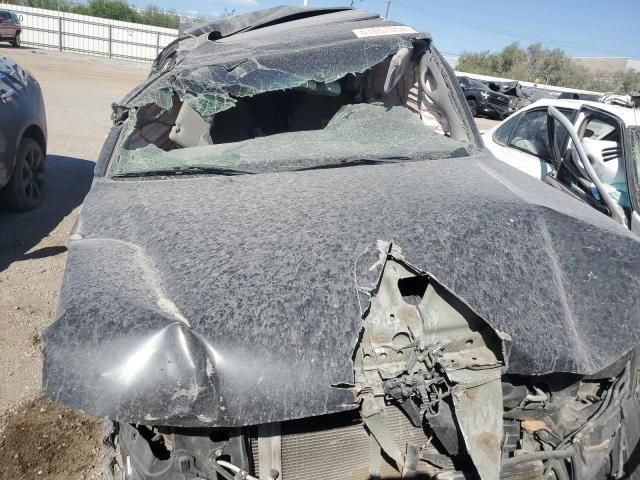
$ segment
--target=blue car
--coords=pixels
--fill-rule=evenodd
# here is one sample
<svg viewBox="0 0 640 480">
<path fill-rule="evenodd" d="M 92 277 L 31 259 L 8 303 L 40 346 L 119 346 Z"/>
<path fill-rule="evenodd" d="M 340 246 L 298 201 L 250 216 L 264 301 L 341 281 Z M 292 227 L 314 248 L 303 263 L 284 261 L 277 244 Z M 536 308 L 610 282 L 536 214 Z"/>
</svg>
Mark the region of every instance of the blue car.
<svg viewBox="0 0 640 480">
<path fill-rule="evenodd" d="M 43 188 L 47 132 L 44 102 L 40 86 L 33 76 L 26 72 L 11 59 L 0 56 L 0 207 L 11 210 L 24 211 L 35 208 L 43 199 Z"/>
</svg>

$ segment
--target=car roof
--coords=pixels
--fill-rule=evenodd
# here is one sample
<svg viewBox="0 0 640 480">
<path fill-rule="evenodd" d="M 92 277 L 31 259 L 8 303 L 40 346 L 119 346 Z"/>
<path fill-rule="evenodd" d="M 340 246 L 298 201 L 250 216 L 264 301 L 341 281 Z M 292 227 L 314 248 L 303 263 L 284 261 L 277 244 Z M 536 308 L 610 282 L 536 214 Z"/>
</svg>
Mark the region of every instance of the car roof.
<svg viewBox="0 0 640 480">
<path fill-rule="evenodd" d="M 593 107 L 607 112 L 620 118 L 626 126 L 636 126 L 640 125 L 640 111 L 635 108 L 626 107 L 594 101 L 567 99 L 541 99 L 522 109 L 521 111 L 525 111 L 542 106 L 553 106 L 561 108 L 579 109 L 585 106 Z"/>
<path fill-rule="evenodd" d="M 343 64 L 354 63 L 350 55 L 362 55 L 364 47 L 365 53 L 374 56 L 378 50 L 386 50 L 393 46 L 395 50 L 416 40 L 430 41 L 431 37 L 426 33 L 417 31 L 403 23 L 387 20 L 374 13 L 358 9 L 316 9 L 300 7 L 281 9 L 256 12 L 252 18 L 229 18 L 226 22 L 220 21 L 193 32 L 199 34 L 197 41 L 181 49 L 183 57 L 179 63 L 179 68 L 189 68 L 207 65 L 226 65 L 231 70 L 247 61 L 270 65 L 275 61 L 281 63 L 294 54 L 303 63 L 313 63 L 313 52 L 317 56 L 326 56 L 327 49 L 331 47 L 344 58 Z"/>
<path fill-rule="evenodd" d="M 316 16 L 320 16 L 341 11 L 354 10 L 353 8 L 347 7 L 341 7 L 331 8 L 323 7 L 319 8 L 294 6 L 283 6 L 285 5 L 217 19 L 215 21 L 200 25 L 194 27 L 185 31 L 185 35 L 196 36 L 203 34 L 215 32 L 217 37 L 222 38 L 230 36 L 239 33 L 253 30 L 280 23 L 285 23 Z"/>
</svg>

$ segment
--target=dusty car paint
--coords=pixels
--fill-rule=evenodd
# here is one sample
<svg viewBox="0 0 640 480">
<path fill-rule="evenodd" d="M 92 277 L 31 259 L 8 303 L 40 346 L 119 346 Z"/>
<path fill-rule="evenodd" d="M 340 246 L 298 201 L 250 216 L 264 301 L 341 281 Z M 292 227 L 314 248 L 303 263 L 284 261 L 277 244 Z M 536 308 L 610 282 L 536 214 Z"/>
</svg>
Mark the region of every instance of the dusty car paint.
<svg viewBox="0 0 640 480">
<path fill-rule="evenodd" d="M 426 34 L 412 33 L 366 12 L 345 10 L 324 13 L 287 7 L 214 24 L 201 37 L 179 41 L 161 54 L 149 81 L 114 108 L 115 124 L 96 167 L 96 177 L 73 233 L 55 322 L 44 332 L 44 392 L 49 398 L 115 422 L 105 439 L 122 453 L 110 463 L 124 479 L 233 478 L 483 478 L 543 478 L 544 470 L 591 479 L 622 474 L 638 441 L 640 419 L 635 381 L 639 307 L 638 240 L 614 221 L 496 160 L 481 144 L 459 85 Z M 204 144 L 176 149 L 171 137 L 184 104 L 204 118 L 229 110 L 246 95 L 284 87 L 332 89 L 335 76 L 350 71 L 366 76 L 382 63 L 392 73 L 364 78 L 393 83 L 396 66 L 428 101 L 413 108 L 443 144 L 455 143 L 457 155 L 441 148 L 439 158 L 384 158 L 379 161 L 307 165 L 297 170 L 287 157 L 284 168 L 266 168 L 267 161 L 198 162 L 197 169 L 167 168 L 166 155 L 189 156 L 219 148 L 203 135 Z M 303 44 L 307 60 L 317 54 L 319 73 L 291 47 Z M 241 145 L 263 145 L 270 137 L 257 134 Z M 337 111 L 352 114 L 362 102 L 353 101 Z M 389 110 L 410 105 L 383 97 Z M 269 52 L 270 69 L 252 56 Z M 385 32 L 374 40 L 353 31 Z M 246 32 L 263 21 L 273 27 Z M 229 59 L 228 69 L 212 64 Z M 297 67 L 305 72 L 291 82 Z M 238 168 L 261 165 L 248 173 Z M 611 335 L 612 325 L 625 335 Z"/>
<path fill-rule="evenodd" d="M 637 240 L 588 207 L 567 202 L 563 194 L 485 156 L 319 171 L 222 177 L 133 181 L 96 179 L 71 242 L 58 319 L 45 333 L 45 391 L 49 396 L 94 414 L 137 423 L 159 418 L 182 426 L 204 424 L 231 426 L 269 422 L 354 408 L 353 397 L 332 385 L 353 382 L 352 354 L 361 325 L 352 268 L 359 255 L 379 239 L 394 239 L 411 264 L 433 275 L 507 338 L 507 372 L 523 374 L 543 374 L 555 372 L 596 373 L 633 348 L 638 340 L 634 313 L 638 311 Z M 627 335 L 604 335 L 601 319 L 614 317 Z M 602 253 L 613 249 L 616 262 L 604 261 Z M 605 302 L 600 282 L 606 278 L 608 287 Z M 260 202 L 245 202 L 243 198 L 260 198 Z"/>
</svg>

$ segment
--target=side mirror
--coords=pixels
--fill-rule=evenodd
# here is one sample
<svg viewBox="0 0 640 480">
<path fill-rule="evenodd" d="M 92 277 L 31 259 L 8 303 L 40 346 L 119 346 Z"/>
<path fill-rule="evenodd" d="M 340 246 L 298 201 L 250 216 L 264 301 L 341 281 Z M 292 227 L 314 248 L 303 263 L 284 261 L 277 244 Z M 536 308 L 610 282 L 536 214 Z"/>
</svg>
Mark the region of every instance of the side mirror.
<svg viewBox="0 0 640 480">
<path fill-rule="evenodd" d="M 588 178 L 595 186 L 600 196 L 603 200 L 611 213 L 611 217 L 619 223 L 627 227 L 626 217 L 620 206 L 605 189 L 602 183 L 593 168 L 584 149 L 577 132 L 572 123 L 558 110 L 554 106 L 549 106 L 547 118 L 547 130 L 549 150 L 553 161 L 557 169 L 561 166 L 562 160 L 555 133 L 556 121 L 567 131 L 573 144 L 573 147 L 583 167 L 584 172 Z"/>
<path fill-rule="evenodd" d="M 10 101 L 12 96 L 15 92 L 14 90 L 0 88 L 0 100 L 1 102 L 6 104 Z"/>
</svg>

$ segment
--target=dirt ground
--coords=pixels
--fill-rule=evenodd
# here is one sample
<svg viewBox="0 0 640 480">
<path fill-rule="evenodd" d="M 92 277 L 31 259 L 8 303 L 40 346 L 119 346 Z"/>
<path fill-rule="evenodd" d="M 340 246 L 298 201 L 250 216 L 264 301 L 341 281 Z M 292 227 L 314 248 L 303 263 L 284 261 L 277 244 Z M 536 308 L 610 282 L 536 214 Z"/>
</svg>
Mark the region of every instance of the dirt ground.
<svg viewBox="0 0 640 480">
<path fill-rule="evenodd" d="M 99 421 L 64 409 L 39 398 L 41 375 L 40 332 L 51 320 L 66 258 L 65 244 L 79 207 L 90 186 L 94 162 L 110 126 L 110 104 L 120 99 L 146 76 L 149 65 L 46 50 L 0 48 L 0 55 L 10 56 L 37 78 L 43 88 L 49 129 L 45 202 L 32 212 L 16 214 L 0 210 L 0 479 L 77 479 L 100 478 Z"/>
<path fill-rule="evenodd" d="M 61 407 L 40 397 L 22 403 L 19 408 L 8 413 L 8 422 L 0 439 L 0 477 L 6 479 L 33 479 L 40 478 L 52 480 L 81 479 L 107 479 L 101 459 L 102 449 L 100 438 L 102 424 L 100 420 Z"/>
<path fill-rule="evenodd" d="M 476 123 L 481 133 L 482 133 L 492 128 L 500 122 L 496 120 L 494 120 L 487 118 L 476 118 Z"/>
</svg>

